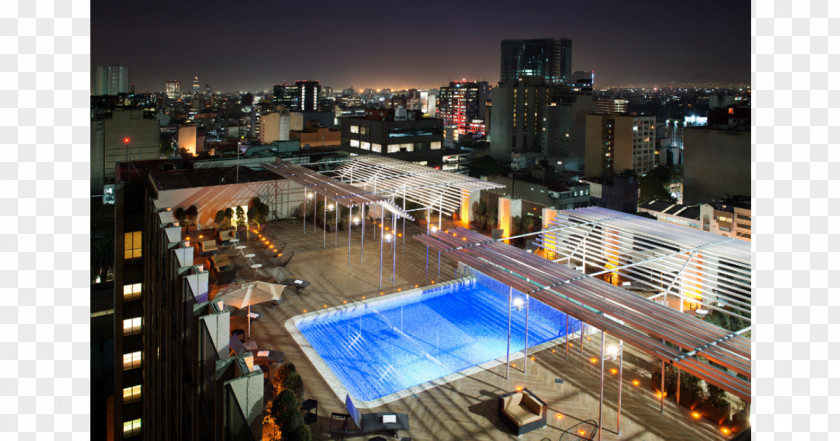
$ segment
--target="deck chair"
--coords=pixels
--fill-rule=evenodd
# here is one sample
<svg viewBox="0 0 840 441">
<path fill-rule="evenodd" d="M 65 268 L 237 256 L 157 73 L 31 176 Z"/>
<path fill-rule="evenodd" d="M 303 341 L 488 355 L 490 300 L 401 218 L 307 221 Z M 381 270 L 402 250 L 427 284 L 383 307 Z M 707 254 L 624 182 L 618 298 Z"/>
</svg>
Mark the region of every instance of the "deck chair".
<svg viewBox="0 0 840 441">
<path fill-rule="evenodd" d="M 227 244 L 231 243 L 229 241 L 236 238 L 236 233 L 232 230 L 221 230 L 219 233 L 219 239 L 222 244 Z"/>
<path fill-rule="evenodd" d="M 217 254 L 216 253 L 218 249 L 215 240 L 204 241 L 200 242 L 201 251 L 200 255 L 204 256 Z"/>
<path fill-rule="evenodd" d="M 284 352 L 273 350 L 264 350 L 250 351 L 245 348 L 244 344 L 237 335 L 232 335 L 229 343 L 231 351 L 236 355 L 240 355 L 251 352 L 254 357 L 255 364 L 269 363 L 282 363 L 284 359 Z"/>
<path fill-rule="evenodd" d="M 371 434 L 386 434 L 392 437 L 397 437 L 397 430 L 410 430 L 409 419 L 409 415 L 402 413 L 392 413 L 388 412 L 360 414 L 348 394 L 345 403 L 348 414 L 336 413 L 331 413 L 330 424 L 330 434 L 344 436 L 359 436 Z M 350 420 L 355 423 L 356 429 L 348 429 Z"/>
</svg>

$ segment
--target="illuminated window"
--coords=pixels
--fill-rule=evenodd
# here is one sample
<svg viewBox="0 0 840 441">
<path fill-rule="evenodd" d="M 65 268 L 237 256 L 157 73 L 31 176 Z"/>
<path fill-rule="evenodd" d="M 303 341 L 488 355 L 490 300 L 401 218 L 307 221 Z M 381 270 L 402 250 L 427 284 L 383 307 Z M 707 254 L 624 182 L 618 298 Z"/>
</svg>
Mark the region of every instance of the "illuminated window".
<svg viewBox="0 0 840 441">
<path fill-rule="evenodd" d="M 123 320 L 124 335 L 131 335 L 140 333 L 141 329 L 142 321 L 142 317 L 135 317 L 137 318 L 127 319 Z"/>
<path fill-rule="evenodd" d="M 123 389 L 123 403 L 129 403 L 134 402 L 140 400 L 141 396 L 141 385 L 135 385 L 137 386 L 128 387 Z"/>
<path fill-rule="evenodd" d="M 355 125 L 351 125 L 350 128 L 350 133 L 359 133 L 359 126 Z"/>
<path fill-rule="evenodd" d="M 354 147 L 358 148 L 360 145 L 360 141 L 356 139 L 351 139 L 349 143 L 350 147 Z"/>
<path fill-rule="evenodd" d="M 436 150 L 441 149 L 441 142 L 439 141 L 434 141 L 436 142 L 431 142 L 430 149 L 432 150 Z"/>
<path fill-rule="evenodd" d="M 133 259 L 141 257 L 142 245 L 142 231 L 136 231 L 134 232 L 128 232 L 124 233 L 124 239 L 125 243 L 124 248 L 124 257 L 126 260 Z"/>
<path fill-rule="evenodd" d="M 368 142 L 361 142 L 360 145 L 361 149 L 366 150 L 370 150 L 370 143 Z"/>
<path fill-rule="evenodd" d="M 371 149 L 374 152 L 381 153 L 381 144 L 372 144 Z"/>
<path fill-rule="evenodd" d="M 361 127 L 360 130 L 360 134 L 365 135 L 368 133 L 367 128 L 368 127 Z"/>
<path fill-rule="evenodd" d="M 141 432 L 141 419 L 137 419 L 133 420 L 124 422 L 123 431 L 123 436 L 126 437 L 138 434 Z"/>
<path fill-rule="evenodd" d="M 129 285 L 124 285 L 124 301 L 139 299 L 141 295 L 141 283 L 137 283 Z"/>
<path fill-rule="evenodd" d="M 135 368 L 140 367 L 142 360 L 142 355 L 140 351 L 139 351 L 123 355 L 123 369 L 127 370 Z"/>
</svg>

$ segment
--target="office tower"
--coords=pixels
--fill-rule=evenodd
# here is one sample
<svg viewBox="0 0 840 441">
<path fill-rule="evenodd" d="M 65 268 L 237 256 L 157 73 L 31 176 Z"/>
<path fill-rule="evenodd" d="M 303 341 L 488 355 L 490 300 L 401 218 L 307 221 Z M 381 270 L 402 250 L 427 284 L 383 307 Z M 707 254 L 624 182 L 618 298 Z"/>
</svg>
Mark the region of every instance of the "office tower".
<svg viewBox="0 0 840 441">
<path fill-rule="evenodd" d="M 505 83 L 516 80 L 525 76 L 540 76 L 547 82 L 551 84 L 565 84 L 571 75 L 572 49 L 572 40 L 563 38 L 559 40 L 547 38 L 549 39 L 503 40 L 501 44 L 501 64 L 500 83 Z"/>
<path fill-rule="evenodd" d="M 488 82 L 479 82 L 457 81 L 440 88 L 439 97 L 440 117 L 443 121 L 444 126 L 455 126 L 455 134 L 461 137 L 468 135 L 473 135 L 483 137 L 485 133 L 484 125 L 485 117 L 485 107 L 489 92 Z"/>
<path fill-rule="evenodd" d="M 314 111 L 318 110 L 318 100 L 320 95 L 321 87 L 317 80 L 308 80 L 306 81 L 296 81 L 295 84 L 298 89 L 300 96 L 300 109 L 293 109 L 291 110 Z"/>
<path fill-rule="evenodd" d="M 655 167 L 655 130 L 656 118 L 652 116 L 637 116 L 610 114 L 606 115 L 595 114 L 586 116 L 586 139 L 585 176 L 599 176 L 603 173 L 608 172 L 620 173 L 626 170 L 633 170 L 639 175 L 646 174 Z"/>
<path fill-rule="evenodd" d="M 176 81 L 165 81 L 165 90 L 167 98 L 172 99 L 176 99 L 180 97 L 181 93 L 181 85 L 180 81 L 174 80 Z"/>
<path fill-rule="evenodd" d="M 200 93 L 200 83 L 197 74 L 197 72 L 194 77 L 193 84 L 193 96 L 198 96 Z"/>
<path fill-rule="evenodd" d="M 422 118 L 419 111 L 409 111 L 403 108 L 395 109 L 365 109 L 365 117 L 341 117 L 341 132 L 342 148 L 352 153 L 374 153 L 390 156 L 405 160 L 440 159 L 443 137 L 443 128 L 441 119 Z"/>
<path fill-rule="evenodd" d="M 209 84 L 205 84 L 205 96 L 209 96 L 208 97 L 212 95 L 212 90 L 210 85 Z"/>
<path fill-rule="evenodd" d="M 299 85 L 285 84 L 274 85 L 273 90 L 273 104 L 276 106 L 282 106 L 291 111 L 301 111 L 301 100 L 300 89 Z"/>
<path fill-rule="evenodd" d="M 606 114 L 617 113 L 627 113 L 627 108 L 628 100 L 605 97 L 603 98 L 598 98 L 596 104 L 596 113 Z"/>
<path fill-rule="evenodd" d="M 586 116 L 595 111 L 595 102 L 590 94 L 583 92 L 573 92 L 552 96 L 545 109 L 543 127 L 543 156 L 553 166 L 557 169 L 574 170 L 583 170 L 585 161 L 585 148 Z"/>
<path fill-rule="evenodd" d="M 116 65 L 97 65 L 95 72 L 95 81 L 93 94 L 98 96 L 101 95 L 114 95 L 130 93 L 130 83 L 129 79 L 130 73 L 128 66 Z"/>
<path fill-rule="evenodd" d="M 532 159 L 542 153 L 544 137 L 542 131 L 544 115 L 546 107 L 554 93 L 543 77 L 539 76 L 527 76 L 517 81 L 501 84 L 491 90 L 493 106 L 491 130 L 491 141 L 490 152 L 493 157 L 500 160 L 511 160 L 511 154 L 524 154 Z"/>
</svg>

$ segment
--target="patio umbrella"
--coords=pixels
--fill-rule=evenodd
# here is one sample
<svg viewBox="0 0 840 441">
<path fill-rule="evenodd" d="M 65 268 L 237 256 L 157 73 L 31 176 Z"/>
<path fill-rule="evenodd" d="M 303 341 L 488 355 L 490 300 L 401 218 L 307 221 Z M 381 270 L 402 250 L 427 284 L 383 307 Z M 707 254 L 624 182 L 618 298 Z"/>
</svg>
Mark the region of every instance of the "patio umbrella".
<svg viewBox="0 0 840 441">
<path fill-rule="evenodd" d="M 284 285 L 259 281 L 255 281 L 249 283 L 243 284 L 239 287 L 221 294 L 214 299 L 216 301 L 221 301 L 226 305 L 240 309 L 248 306 L 248 337 L 250 340 L 250 321 L 251 305 L 254 305 L 274 300 L 280 300 L 283 292 L 287 285 Z"/>
</svg>

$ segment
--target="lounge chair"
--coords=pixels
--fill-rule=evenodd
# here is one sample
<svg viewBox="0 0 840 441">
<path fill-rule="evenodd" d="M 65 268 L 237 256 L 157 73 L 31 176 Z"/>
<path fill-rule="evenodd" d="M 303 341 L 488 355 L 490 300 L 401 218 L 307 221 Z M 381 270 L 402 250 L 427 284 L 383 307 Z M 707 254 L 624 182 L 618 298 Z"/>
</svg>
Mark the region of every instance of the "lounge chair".
<svg viewBox="0 0 840 441">
<path fill-rule="evenodd" d="M 331 413 L 330 424 L 330 434 L 345 436 L 358 436 L 372 434 L 386 434 L 393 437 L 397 437 L 397 430 L 410 430 L 409 419 L 409 415 L 402 413 L 392 413 L 388 412 L 360 414 L 352 402 L 351 398 L 347 394 L 345 402 L 348 414 L 336 413 Z M 348 427 L 350 420 L 354 422 L 357 428 L 355 429 L 349 429 Z"/>
<path fill-rule="evenodd" d="M 232 239 L 236 239 L 236 234 L 235 234 L 234 230 L 223 230 L 219 232 L 219 239 L 222 244 L 229 244 Z"/>
<path fill-rule="evenodd" d="M 200 250 L 201 248 L 200 254 L 201 256 L 214 255 L 218 250 L 215 240 L 204 241 L 200 242 Z"/>
<path fill-rule="evenodd" d="M 221 285 L 229 284 L 234 282 L 236 275 L 236 268 L 230 264 L 226 255 L 223 254 L 214 256 L 210 259 L 213 264 L 213 269 L 216 280 L 216 284 Z"/>
<path fill-rule="evenodd" d="M 282 363 L 284 359 L 284 352 L 273 350 L 261 350 L 251 351 L 245 348 L 244 344 L 237 335 L 232 335 L 229 342 L 230 348 L 236 355 L 241 355 L 248 352 L 251 352 L 254 357 L 254 363 L 259 364 Z"/>
<path fill-rule="evenodd" d="M 517 392 L 513 392 L 499 397 L 498 402 L 498 415 L 517 436 L 537 429 L 543 427 L 547 424 L 547 407 L 545 403 L 537 397 L 528 389 Z"/>
</svg>

